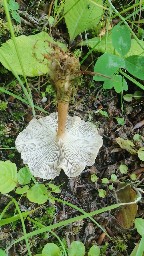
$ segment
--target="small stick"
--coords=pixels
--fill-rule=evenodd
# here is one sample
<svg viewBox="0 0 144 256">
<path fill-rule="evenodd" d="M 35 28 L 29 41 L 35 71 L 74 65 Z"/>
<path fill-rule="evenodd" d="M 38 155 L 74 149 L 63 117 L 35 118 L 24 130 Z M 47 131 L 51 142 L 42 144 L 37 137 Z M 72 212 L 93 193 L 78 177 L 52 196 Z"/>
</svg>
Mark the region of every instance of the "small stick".
<svg viewBox="0 0 144 256">
<path fill-rule="evenodd" d="M 59 139 L 63 137 L 65 132 L 65 127 L 67 118 L 69 103 L 67 102 L 60 102 L 59 100 L 58 105 L 58 125 L 57 138 Z"/>
</svg>

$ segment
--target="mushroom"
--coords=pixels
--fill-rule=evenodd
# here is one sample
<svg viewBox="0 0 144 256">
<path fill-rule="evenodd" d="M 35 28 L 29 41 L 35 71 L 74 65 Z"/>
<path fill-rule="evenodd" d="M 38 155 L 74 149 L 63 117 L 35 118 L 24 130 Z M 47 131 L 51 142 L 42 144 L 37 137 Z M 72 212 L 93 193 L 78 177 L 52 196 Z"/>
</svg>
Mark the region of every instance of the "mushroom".
<svg viewBox="0 0 144 256">
<path fill-rule="evenodd" d="M 58 102 L 58 113 L 52 113 L 48 116 L 39 118 L 40 119 L 33 118 L 28 125 L 18 136 L 15 143 L 17 149 L 20 153 L 24 163 L 28 165 L 30 170 L 35 177 L 39 177 L 45 179 L 52 179 L 60 174 L 62 168 L 68 177 L 76 177 L 84 170 L 86 166 L 91 166 L 94 162 L 99 150 L 103 143 L 102 138 L 98 133 L 98 131 L 94 124 L 81 120 L 81 118 L 77 116 L 72 117 L 68 115 L 68 111 L 69 101 L 75 76 L 78 74 L 79 66 L 79 62 L 73 55 L 64 52 L 58 48 L 55 51 L 51 65 L 51 71 L 50 76 L 56 86 Z"/>
</svg>

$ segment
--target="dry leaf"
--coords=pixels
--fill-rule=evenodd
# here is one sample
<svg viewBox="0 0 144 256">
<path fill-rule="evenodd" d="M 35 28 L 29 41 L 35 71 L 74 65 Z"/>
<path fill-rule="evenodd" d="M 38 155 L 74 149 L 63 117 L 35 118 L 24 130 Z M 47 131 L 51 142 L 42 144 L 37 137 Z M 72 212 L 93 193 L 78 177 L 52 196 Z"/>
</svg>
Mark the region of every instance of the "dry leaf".
<svg viewBox="0 0 144 256">
<path fill-rule="evenodd" d="M 123 228 L 128 229 L 132 227 L 134 223 L 135 218 L 137 213 L 137 208 L 138 208 L 136 203 L 132 204 L 130 204 L 122 206 L 120 208 L 117 214 L 116 213 L 116 218 L 118 222 Z M 128 185 L 122 184 L 120 189 L 116 192 L 118 200 L 119 201 L 122 203 L 124 203 L 133 202 L 136 198 L 137 194 L 135 190 L 134 190 L 129 183 Z"/>
</svg>

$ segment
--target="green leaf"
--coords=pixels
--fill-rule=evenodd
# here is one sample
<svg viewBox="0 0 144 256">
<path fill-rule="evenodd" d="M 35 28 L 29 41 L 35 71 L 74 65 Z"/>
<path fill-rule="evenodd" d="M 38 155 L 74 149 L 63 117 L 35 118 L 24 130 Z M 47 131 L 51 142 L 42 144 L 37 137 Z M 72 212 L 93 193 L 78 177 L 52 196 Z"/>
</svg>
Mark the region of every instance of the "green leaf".
<svg viewBox="0 0 144 256">
<path fill-rule="evenodd" d="M 102 181 L 103 184 L 108 184 L 109 182 L 110 181 L 106 178 L 103 178 Z"/>
<path fill-rule="evenodd" d="M 0 249 L 0 256 L 7 256 L 4 250 Z"/>
<path fill-rule="evenodd" d="M 111 175 L 111 179 L 114 183 L 117 179 L 117 175 L 113 174 Z"/>
<path fill-rule="evenodd" d="M 138 233 L 142 236 L 144 236 L 144 219 L 140 218 L 136 218 L 135 221 L 135 226 L 137 230 Z"/>
<path fill-rule="evenodd" d="M 53 51 L 50 47 L 50 42 L 54 43 L 54 40 L 45 32 L 42 32 L 35 35 L 26 36 L 22 35 L 16 38 L 17 49 L 19 52 L 21 59 L 24 71 L 26 76 L 30 76 L 30 77 L 43 75 L 49 72 L 49 68 L 48 66 L 49 62 L 47 58 L 44 58 L 44 54 L 48 54 Z M 11 71 L 14 70 L 17 74 L 22 75 L 23 75 L 23 71 L 22 71 L 12 39 L 10 39 L 0 47 L 0 61 L 4 67 Z M 55 42 L 58 46 L 63 47 L 63 49 L 65 49 L 64 45 Z"/>
<path fill-rule="evenodd" d="M 15 3 L 15 0 L 9 0 L 9 5 L 8 3 L 9 10 L 13 10 L 11 11 L 18 10 L 19 9 L 19 5 L 16 1 Z"/>
<path fill-rule="evenodd" d="M 106 197 L 106 191 L 103 189 L 98 189 L 99 197 L 104 198 Z"/>
<path fill-rule="evenodd" d="M 61 254 L 59 247 L 55 244 L 53 243 L 47 243 L 44 247 L 42 251 L 42 256 L 60 256 Z"/>
<path fill-rule="evenodd" d="M 142 80 L 144 80 L 144 57 L 142 56 L 132 55 L 134 56 L 131 56 L 127 58 L 126 58 L 125 62 L 126 64 L 126 68 L 129 73 L 138 78 Z"/>
<path fill-rule="evenodd" d="M 24 167 L 20 169 L 18 173 L 18 183 L 22 185 L 24 185 L 29 184 L 32 176 L 30 172 L 28 167 Z"/>
<path fill-rule="evenodd" d="M 140 134 L 136 134 L 133 136 L 133 140 L 136 141 L 141 141 L 142 140 L 142 136 Z"/>
<path fill-rule="evenodd" d="M 91 48 L 93 48 L 94 51 L 98 52 L 102 52 L 102 53 L 106 52 L 109 53 L 114 54 L 115 52 L 114 48 L 112 44 L 112 38 L 110 33 L 108 36 L 105 36 L 101 38 L 97 37 L 91 38 L 93 39 L 88 39 L 84 41 L 81 41 L 83 42 L 79 44 L 83 46 L 86 45 Z M 139 55 L 144 56 L 144 52 L 140 45 L 138 43 L 135 39 L 132 39 L 131 42 L 131 47 L 128 53 L 127 53 L 126 57 L 134 55 Z M 139 42 L 144 48 L 144 42 L 143 40 L 139 40 Z"/>
<path fill-rule="evenodd" d="M 52 190 L 52 192 L 56 193 L 60 193 L 61 191 L 59 187 L 60 186 L 57 186 L 51 183 L 48 184 L 49 188 L 53 189 Z"/>
<path fill-rule="evenodd" d="M 113 74 L 112 79 L 104 81 L 103 88 L 106 89 L 112 89 L 114 86 L 115 91 L 118 93 L 120 93 L 124 91 L 125 90 L 127 91 L 128 90 L 128 86 L 126 80 L 120 75 L 114 75 Z"/>
<path fill-rule="evenodd" d="M 11 14 L 13 18 L 16 22 L 21 23 L 21 19 L 19 13 L 16 11 L 12 11 Z"/>
<path fill-rule="evenodd" d="M 133 94 L 125 94 L 123 97 L 124 100 L 128 102 L 131 102 L 133 97 Z"/>
<path fill-rule="evenodd" d="M 121 93 L 121 92 L 129 90 L 128 89 L 128 85 L 125 79 L 120 75 L 115 75 L 114 78 L 114 88 L 117 93 Z"/>
<path fill-rule="evenodd" d="M 137 177 L 135 173 L 134 173 L 130 175 L 131 180 L 133 181 L 137 180 Z"/>
<path fill-rule="evenodd" d="M 3 194 L 9 193 L 11 191 L 16 187 L 17 181 L 17 168 L 15 164 L 9 161 L 0 161 L 0 192 Z"/>
<path fill-rule="evenodd" d="M 83 243 L 79 241 L 73 241 L 71 244 L 71 245 L 68 251 L 68 255 L 71 256 L 84 256 L 85 254 L 85 247 Z"/>
<path fill-rule="evenodd" d="M 25 186 L 21 188 L 22 187 L 18 187 L 15 192 L 18 194 L 22 194 L 26 193 L 29 189 L 29 187 L 30 186 L 26 185 Z"/>
<path fill-rule="evenodd" d="M 132 154 L 136 154 L 137 153 L 135 149 L 134 148 L 135 146 L 133 142 L 129 140 L 127 140 L 119 137 L 117 138 L 116 139 L 117 144 L 118 143 L 121 148 L 126 150 L 130 153 Z"/>
<path fill-rule="evenodd" d="M 138 151 L 138 156 L 140 160 L 144 161 L 144 147 L 141 147 Z"/>
<path fill-rule="evenodd" d="M 116 117 L 117 123 L 120 125 L 124 125 L 125 123 L 125 122 L 124 118 Z"/>
<path fill-rule="evenodd" d="M 134 98 L 138 100 L 139 100 L 144 97 L 144 93 L 141 91 L 135 91 L 133 95 Z"/>
<path fill-rule="evenodd" d="M 113 184 L 112 184 L 108 186 L 110 190 L 113 190 L 114 188 Z"/>
<path fill-rule="evenodd" d="M 88 253 L 88 256 L 99 256 L 100 254 L 100 250 L 99 246 L 95 245 L 93 245 L 90 249 Z"/>
<path fill-rule="evenodd" d="M 99 112 L 102 116 L 109 117 L 107 112 L 102 110 L 98 110 L 98 114 Z"/>
<path fill-rule="evenodd" d="M 44 184 L 36 184 L 28 190 L 27 194 L 27 198 L 32 202 L 40 204 L 44 204 L 48 199 L 48 195 L 47 190 Z"/>
<path fill-rule="evenodd" d="M 114 79 L 112 79 L 104 81 L 103 88 L 104 89 L 108 90 L 106 89 L 112 89 L 114 87 L 113 80 Z"/>
<path fill-rule="evenodd" d="M 91 181 L 95 183 L 96 181 L 97 183 L 98 177 L 95 175 L 97 174 L 92 174 L 91 177 Z"/>
<path fill-rule="evenodd" d="M 103 55 L 99 57 L 94 67 L 94 72 L 96 72 L 102 74 L 100 77 L 100 75 L 96 75 L 92 78 L 96 81 L 106 81 L 104 80 L 110 81 L 110 79 L 113 75 L 114 74 L 120 69 L 118 68 L 123 68 L 125 67 L 125 63 L 124 59 L 123 59 L 118 56 L 107 53 L 104 53 Z"/>
<path fill-rule="evenodd" d="M 118 25 L 115 26 L 112 30 L 112 43 L 115 49 L 120 55 L 125 56 L 128 52 L 130 50 L 131 44 L 131 35 L 129 29 L 128 30 L 127 26 L 123 25 L 122 26 L 118 24 Z"/>
<path fill-rule="evenodd" d="M 119 169 L 122 175 L 123 174 L 127 174 L 128 168 L 126 165 L 122 164 L 119 166 Z"/>
<path fill-rule="evenodd" d="M 67 26 L 70 37 L 70 40 L 72 40 L 78 35 L 86 30 L 94 28 L 96 25 L 100 20 L 103 13 L 103 1 L 101 0 L 97 0 L 96 3 L 94 3 L 88 0 L 65 0 L 64 12 L 65 14 L 65 22 Z"/>
</svg>

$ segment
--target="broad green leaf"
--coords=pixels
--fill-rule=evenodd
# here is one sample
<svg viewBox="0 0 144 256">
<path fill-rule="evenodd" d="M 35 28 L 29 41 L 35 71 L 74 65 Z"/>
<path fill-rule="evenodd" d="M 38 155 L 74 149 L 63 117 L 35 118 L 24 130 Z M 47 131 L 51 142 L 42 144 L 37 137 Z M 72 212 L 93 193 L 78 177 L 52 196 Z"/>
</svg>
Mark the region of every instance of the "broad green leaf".
<svg viewBox="0 0 144 256">
<path fill-rule="evenodd" d="M 88 0 L 65 0 L 64 12 L 65 14 L 65 20 L 68 30 L 70 36 L 70 40 L 72 40 L 78 35 L 86 30 L 91 29 L 93 29 L 100 20 L 103 13 L 103 1 L 101 0 L 97 0 L 95 3 Z"/>
<path fill-rule="evenodd" d="M 114 86 L 115 91 L 118 93 L 120 93 L 124 91 L 125 90 L 127 91 L 128 90 L 128 86 L 126 80 L 120 75 L 114 75 L 113 74 L 112 79 L 106 80 L 104 81 L 103 88 L 106 89 L 112 89 Z"/>
<path fill-rule="evenodd" d="M 144 256 L 144 251 L 143 253 L 144 249 L 140 254 L 136 254 L 140 252 L 138 252 L 140 244 L 141 243 L 137 243 L 134 248 L 131 254 L 129 255 L 132 256 L 140 256 L 138 255 Z"/>
<path fill-rule="evenodd" d="M 17 181 L 17 168 L 15 164 L 9 161 L 0 161 L 0 192 L 3 194 L 9 193 L 11 191 L 16 187 Z"/>
<path fill-rule="evenodd" d="M 104 89 L 108 90 L 106 89 L 112 89 L 114 87 L 113 80 L 114 79 L 112 79 L 104 81 L 103 88 Z"/>
<path fill-rule="evenodd" d="M 7 256 L 4 250 L 0 249 L 0 256 Z"/>
<path fill-rule="evenodd" d="M 137 230 L 138 233 L 142 236 L 144 236 L 144 219 L 140 218 L 136 218 L 135 221 L 135 226 Z"/>
<path fill-rule="evenodd" d="M 99 256 L 100 254 L 100 250 L 99 246 L 95 245 L 93 245 L 90 249 L 88 253 L 88 256 Z"/>
<path fill-rule="evenodd" d="M 29 189 L 29 187 L 30 186 L 26 185 L 25 186 L 21 188 L 22 187 L 18 187 L 15 192 L 18 194 L 22 194 L 26 193 Z"/>
<path fill-rule="evenodd" d="M 44 184 L 36 184 L 28 190 L 27 194 L 27 198 L 32 202 L 40 204 L 44 204 L 48 199 L 48 195 L 47 190 Z"/>
<path fill-rule="evenodd" d="M 125 61 L 121 58 L 119 56 L 113 55 L 109 53 L 104 53 L 103 55 L 99 57 L 94 67 L 94 72 L 101 74 L 102 75 L 96 75 L 92 78 L 96 81 L 104 81 L 109 79 L 110 82 L 112 75 L 115 74 L 119 69 L 120 68 L 124 68 L 125 66 Z"/>
<path fill-rule="evenodd" d="M 108 36 L 105 36 L 101 38 L 97 37 L 96 37 L 89 39 L 86 40 L 81 43 L 82 46 L 86 45 L 91 48 L 93 48 L 94 51 L 101 52 L 103 53 L 106 52 L 113 54 L 115 53 L 114 46 L 113 48 L 112 42 L 112 38 L 110 33 Z M 139 55 L 144 56 L 144 51 L 135 39 L 132 39 L 131 42 L 131 47 L 129 51 L 126 56 L 127 57 L 134 55 Z M 144 47 L 144 42 L 143 40 L 139 40 L 140 44 Z"/>
<path fill-rule="evenodd" d="M 29 184 L 30 181 L 32 176 L 28 168 L 29 167 L 24 167 L 20 169 L 18 173 L 18 182 L 19 184 L 24 185 Z"/>
<path fill-rule="evenodd" d="M 138 151 L 138 156 L 140 160 L 144 161 L 144 147 L 141 147 Z"/>
<path fill-rule="evenodd" d="M 85 254 L 85 247 L 83 243 L 79 241 L 73 241 L 71 244 L 71 245 L 68 251 L 68 255 L 71 256 L 84 256 Z"/>
<path fill-rule="evenodd" d="M 49 62 L 47 58 L 44 58 L 45 53 L 46 55 L 53 51 L 51 47 L 50 49 L 50 42 L 54 44 L 54 40 L 45 32 L 42 32 L 35 35 L 32 35 L 28 36 L 22 35 L 16 38 L 17 49 L 18 49 L 22 63 L 25 74 L 27 76 L 33 77 L 34 76 L 39 76 L 45 74 L 49 72 Z M 0 47 L 0 61 L 4 67 L 11 71 L 13 70 L 18 74 L 23 76 L 23 72 L 21 67 L 19 61 L 14 45 L 12 39 L 10 39 Z M 65 49 L 65 46 L 60 43 L 55 43 L 58 45 L 64 49 Z"/>
<path fill-rule="evenodd" d="M 135 56 L 131 56 L 127 58 L 126 59 L 125 64 L 126 62 L 126 69 L 127 69 L 129 73 L 138 78 L 142 80 L 144 80 L 144 56 L 140 56 L 134 55 Z"/>
<path fill-rule="evenodd" d="M 55 244 L 53 243 L 47 243 L 44 247 L 42 251 L 42 256 L 60 256 L 61 254 L 59 247 Z"/>
<path fill-rule="evenodd" d="M 93 48 L 93 51 L 105 53 L 105 52 L 113 54 L 115 53 L 114 46 L 113 48 L 112 41 L 110 34 L 108 37 L 105 37 L 105 36 L 101 38 L 100 37 L 96 37 L 89 39 L 86 40 L 81 42 L 80 44 L 81 46 L 85 46 L 85 45 L 90 48 Z"/>
<path fill-rule="evenodd" d="M 122 93 L 120 92 L 127 91 L 128 90 L 128 86 L 126 80 L 120 75 L 115 75 L 114 78 L 114 88 L 117 93 Z"/>
<path fill-rule="evenodd" d="M 129 29 L 125 26 L 127 25 L 119 25 L 119 24 L 115 26 L 112 30 L 112 43 L 115 49 L 120 55 L 125 56 L 127 54 L 131 47 L 131 35 Z"/>
</svg>

